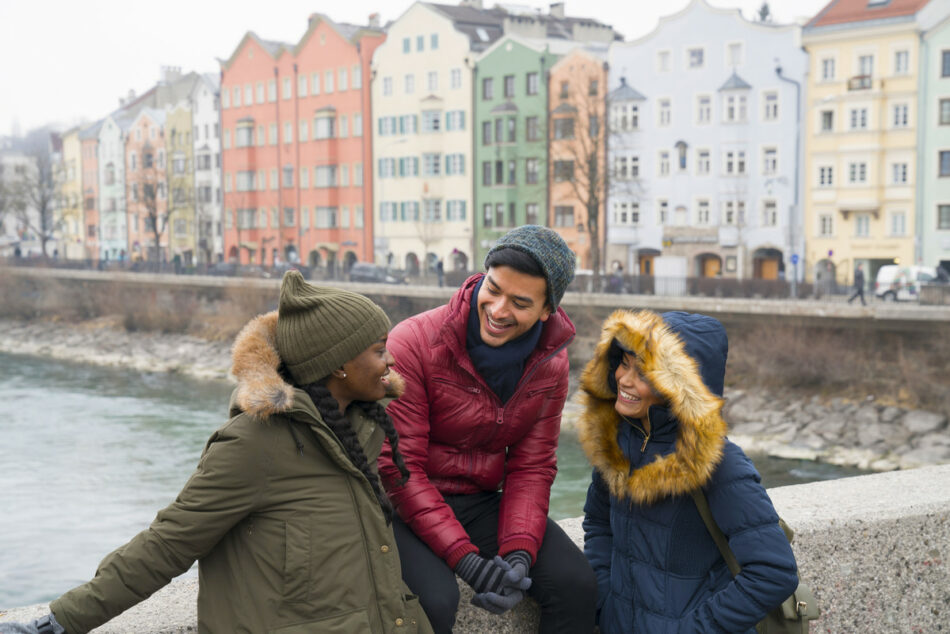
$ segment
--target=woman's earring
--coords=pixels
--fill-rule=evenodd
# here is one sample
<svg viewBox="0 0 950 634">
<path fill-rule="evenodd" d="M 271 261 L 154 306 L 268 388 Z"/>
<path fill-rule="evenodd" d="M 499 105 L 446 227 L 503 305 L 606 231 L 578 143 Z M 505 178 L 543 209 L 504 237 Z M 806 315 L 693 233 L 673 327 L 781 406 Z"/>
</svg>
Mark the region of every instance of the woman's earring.
<svg viewBox="0 0 950 634">
<path fill-rule="evenodd" d="M 345 371 L 342 374 L 342 378 L 345 379 L 347 375 Z"/>
</svg>

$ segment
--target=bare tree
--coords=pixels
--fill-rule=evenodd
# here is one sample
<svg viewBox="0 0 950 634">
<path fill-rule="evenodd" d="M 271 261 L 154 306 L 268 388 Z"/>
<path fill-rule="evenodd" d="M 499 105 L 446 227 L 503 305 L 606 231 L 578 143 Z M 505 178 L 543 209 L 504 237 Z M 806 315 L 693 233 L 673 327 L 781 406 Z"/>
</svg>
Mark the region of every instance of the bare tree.
<svg viewBox="0 0 950 634">
<path fill-rule="evenodd" d="M 420 261 L 420 266 L 423 279 L 428 279 L 429 273 L 429 258 L 430 246 L 442 240 L 443 232 L 443 219 L 447 209 L 439 209 L 439 218 L 429 218 L 430 213 L 423 206 L 420 217 L 415 223 L 415 227 L 417 236 L 423 245 L 423 251 Z"/>
<path fill-rule="evenodd" d="M 15 217 L 21 227 L 29 230 L 38 237 L 44 257 L 48 257 L 47 244 L 55 239 L 55 232 L 62 227 L 62 219 L 55 216 L 60 204 L 60 185 L 55 177 L 52 161 L 49 153 L 45 148 L 35 147 L 28 151 L 29 163 L 23 171 L 17 175 L 16 180 L 8 181 L 5 188 L 6 193 L 0 194 L 0 207 L 6 208 L 7 213 Z"/>
</svg>

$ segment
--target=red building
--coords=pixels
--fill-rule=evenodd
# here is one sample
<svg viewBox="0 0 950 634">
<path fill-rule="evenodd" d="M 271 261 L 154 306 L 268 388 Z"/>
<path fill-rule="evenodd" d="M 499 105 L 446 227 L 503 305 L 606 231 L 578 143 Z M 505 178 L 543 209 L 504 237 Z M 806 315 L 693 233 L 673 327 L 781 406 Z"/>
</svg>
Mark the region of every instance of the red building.
<svg viewBox="0 0 950 634">
<path fill-rule="evenodd" d="M 371 123 L 369 72 L 373 52 L 386 38 L 379 26 L 358 26 L 336 23 L 320 13 L 310 16 L 308 29 L 297 45 L 265 41 L 248 32 L 231 57 L 221 65 L 222 162 L 224 175 L 224 251 L 229 260 L 270 266 L 281 261 L 300 261 L 331 275 L 357 261 L 373 260 Z"/>
</svg>

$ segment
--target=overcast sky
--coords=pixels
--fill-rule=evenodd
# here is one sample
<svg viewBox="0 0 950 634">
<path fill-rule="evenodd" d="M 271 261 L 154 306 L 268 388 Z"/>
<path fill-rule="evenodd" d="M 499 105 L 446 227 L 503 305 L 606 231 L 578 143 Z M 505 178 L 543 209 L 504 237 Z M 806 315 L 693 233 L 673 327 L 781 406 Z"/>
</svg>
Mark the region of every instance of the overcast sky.
<svg viewBox="0 0 950 634">
<path fill-rule="evenodd" d="M 0 134 L 10 134 L 17 123 L 22 132 L 47 123 L 71 124 L 95 121 L 118 107 L 118 99 L 132 89 L 139 95 L 158 80 L 161 65 L 180 66 L 183 71 L 219 72 L 218 58 L 228 58 L 249 29 L 263 38 L 296 43 L 305 31 L 309 14 L 322 11 L 335 21 L 365 24 L 370 13 L 379 12 L 383 23 L 398 18 L 412 3 L 408 0 L 348 0 L 342 4 L 320 0 L 231 0 L 227 2 L 200 0 L 162 0 L 146 3 L 123 0 L 0 0 Z M 690 0 L 566 0 L 567 15 L 591 17 L 612 25 L 629 40 L 648 34 L 656 25 L 659 17 L 681 10 Z M 770 6 L 775 22 L 788 22 L 816 14 L 828 0 L 771 0 Z M 747 18 L 751 18 L 763 0 L 711 0 L 712 6 L 740 8 Z M 527 1 L 520 4 L 547 10 L 548 2 Z M 493 6 L 495 0 L 484 0 L 485 7 Z"/>
</svg>

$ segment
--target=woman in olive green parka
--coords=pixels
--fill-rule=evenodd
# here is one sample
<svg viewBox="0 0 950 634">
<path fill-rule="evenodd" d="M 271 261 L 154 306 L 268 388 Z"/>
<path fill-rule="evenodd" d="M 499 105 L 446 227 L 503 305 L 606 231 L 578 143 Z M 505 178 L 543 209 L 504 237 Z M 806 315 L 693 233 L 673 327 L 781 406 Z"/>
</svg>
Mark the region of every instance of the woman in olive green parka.
<svg viewBox="0 0 950 634">
<path fill-rule="evenodd" d="M 308 285 L 297 272 L 289 272 L 282 282 L 279 310 L 251 321 L 237 338 L 233 353 L 233 372 L 239 383 L 230 401 L 230 420 L 210 437 L 197 468 L 175 501 L 159 513 L 151 526 L 102 561 L 94 579 L 50 603 L 51 614 L 38 630 L 82 634 L 140 602 L 199 560 L 198 632 L 307 633 L 411 633 L 432 631 L 416 599 L 404 585 L 390 522 L 392 510 L 380 487 L 374 465 L 386 436 L 396 448 L 398 441 L 380 401 L 397 390 L 402 381 L 388 369 L 393 361 L 385 347 L 390 322 L 381 309 L 360 294 Z"/>
</svg>

